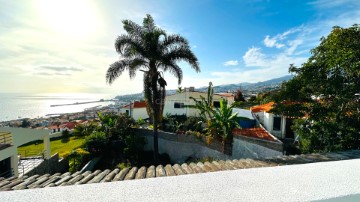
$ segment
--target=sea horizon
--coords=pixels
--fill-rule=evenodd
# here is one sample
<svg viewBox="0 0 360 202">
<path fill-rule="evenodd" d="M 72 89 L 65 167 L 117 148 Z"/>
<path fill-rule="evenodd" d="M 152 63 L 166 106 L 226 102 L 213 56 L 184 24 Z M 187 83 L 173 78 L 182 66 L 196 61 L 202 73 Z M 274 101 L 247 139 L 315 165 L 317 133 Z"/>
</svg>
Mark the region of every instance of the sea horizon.
<svg viewBox="0 0 360 202">
<path fill-rule="evenodd" d="M 115 97 L 114 95 L 98 93 L 0 93 L 0 122 L 15 120 L 26 118 L 47 118 L 49 114 L 54 114 L 73 113 L 80 112 L 84 111 L 84 109 L 101 105 L 102 106 L 107 106 L 113 102 L 91 103 L 74 105 L 70 105 L 51 107 L 51 105 L 60 105 L 77 103 L 86 102 L 98 101 L 101 99 L 112 99 Z"/>
</svg>

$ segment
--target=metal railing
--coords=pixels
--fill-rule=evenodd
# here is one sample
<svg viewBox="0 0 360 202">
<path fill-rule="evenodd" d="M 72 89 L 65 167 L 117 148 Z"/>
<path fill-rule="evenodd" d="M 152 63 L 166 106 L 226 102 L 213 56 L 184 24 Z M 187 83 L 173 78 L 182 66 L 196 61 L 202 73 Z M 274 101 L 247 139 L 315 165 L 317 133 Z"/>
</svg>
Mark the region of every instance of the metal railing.
<svg viewBox="0 0 360 202">
<path fill-rule="evenodd" d="M 46 150 L 44 150 L 40 152 L 36 151 L 20 150 L 19 151 L 19 160 L 18 165 L 19 175 L 24 175 L 26 171 L 27 172 L 31 170 L 39 165 L 38 159 L 44 159 L 45 151 Z M 22 161 L 26 161 L 26 169 L 25 166 L 22 162 Z M 21 153 L 25 154 L 23 157 L 21 154 Z"/>
<path fill-rule="evenodd" d="M 5 144 L 12 145 L 13 143 L 13 141 L 12 136 L 10 132 L 0 132 L 0 144 Z"/>
</svg>

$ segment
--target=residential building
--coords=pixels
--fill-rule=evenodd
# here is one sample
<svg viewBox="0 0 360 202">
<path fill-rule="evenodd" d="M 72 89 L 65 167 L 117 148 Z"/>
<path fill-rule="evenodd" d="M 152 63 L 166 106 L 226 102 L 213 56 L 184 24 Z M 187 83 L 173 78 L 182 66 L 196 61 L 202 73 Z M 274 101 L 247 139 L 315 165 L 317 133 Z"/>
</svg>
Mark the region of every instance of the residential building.
<svg viewBox="0 0 360 202">
<path fill-rule="evenodd" d="M 149 118 L 148 114 L 147 113 L 146 106 L 146 102 L 144 101 L 133 101 L 135 102 L 130 102 L 129 104 L 124 106 L 121 108 L 120 109 L 120 113 L 125 113 L 127 114 L 136 120 L 139 120 L 140 118 L 145 119 Z"/>
<path fill-rule="evenodd" d="M 0 172 L 0 176 L 18 176 L 18 164 L 19 160 L 17 148 L 18 147 L 26 143 L 36 140 L 43 139 L 44 143 L 44 151 L 43 149 L 44 158 L 50 158 L 50 130 L 38 130 L 26 128 L 18 128 L 4 127 L 0 127 Z"/>
<path fill-rule="evenodd" d="M 163 114 L 166 115 L 166 114 L 177 115 L 195 116 L 199 116 L 199 111 L 197 109 L 186 107 L 187 106 L 194 105 L 196 104 L 194 100 L 190 98 L 192 97 L 194 98 L 198 101 L 201 101 L 201 96 L 205 98 L 206 100 L 208 93 L 204 92 L 195 91 L 194 87 L 189 87 L 191 88 L 185 88 L 185 91 L 180 93 L 176 93 L 171 95 L 166 96 Z M 222 95 L 218 94 L 214 94 L 213 97 L 213 106 L 216 108 L 220 107 L 220 100 L 223 99 L 227 100 L 230 105 L 233 101 L 233 97 L 231 98 L 230 94 Z"/>
<path fill-rule="evenodd" d="M 272 108 L 273 108 L 275 103 L 274 102 L 270 102 L 265 104 L 252 107 L 251 106 L 251 111 L 259 121 L 266 130 L 275 136 L 282 139 L 287 138 L 295 138 L 294 133 L 291 129 L 293 118 L 287 117 L 281 115 L 277 115 L 270 112 Z"/>
</svg>

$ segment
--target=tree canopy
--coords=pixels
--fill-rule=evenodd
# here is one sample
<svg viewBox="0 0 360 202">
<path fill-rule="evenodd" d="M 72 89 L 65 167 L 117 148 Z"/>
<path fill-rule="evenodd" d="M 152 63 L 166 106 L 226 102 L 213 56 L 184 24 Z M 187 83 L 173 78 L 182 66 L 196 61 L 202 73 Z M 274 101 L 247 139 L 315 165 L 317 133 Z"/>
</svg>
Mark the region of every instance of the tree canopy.
<svg viewBox="0 0 360 202">
<path fill-rule="evenodd" d="M 295 131 L 299 134 L 302 139 L 302 143 L 301 147 L 304 152 L 342 150 L 351 149 L 358 149 L 360 146 L 360 56 L 360 25 L 354 25 L 348 28 L 334 27 L 331 33 L 326 37 L 322 37 L 318 46 L 311 50 L 311 57 L 300 68 L 290 64 L 289 71 L 295 74 L 295 77 L 281 86 L 281 89 L 275 97 L 277 104 L 273 112 L 291 117 L 295 117 L 299 118 L 294 127 Z"/>
</svg>

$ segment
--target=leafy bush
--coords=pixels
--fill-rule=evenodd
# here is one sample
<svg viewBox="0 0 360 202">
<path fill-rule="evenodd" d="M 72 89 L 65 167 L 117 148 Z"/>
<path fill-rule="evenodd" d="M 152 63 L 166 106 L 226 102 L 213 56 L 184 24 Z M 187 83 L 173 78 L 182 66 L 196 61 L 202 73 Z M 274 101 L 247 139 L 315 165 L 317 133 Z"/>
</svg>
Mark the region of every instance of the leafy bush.
<svg viewBox="0 0 360 202">
<path fill-rule="evenodd" d="M 202 125 L 204 121 L 205 120 L 201 117 L 190 116 L 192 117 L 188 117 L 186 121 L 184 122 L 184 126 L 185 130 L 190 130 L 195 131 L 202 132 L 203 128 Z"/>
<path fill-rule="evenodd" d="M 98 156 L 104 153 L 107 144 L 107 140 L 106 136 L 104 132 L 94 132 L 85 138 L 83 146 L 83 148 L 89 152 L 94 156 Z"/>
<path fill-rule="evenodd" d="M 120 163 L 116 165 L 118 166 L 115 166 L 121 170 L 125 168 L 130 168 L 131 166 L 132 165 L 128 162 L 126 163 Z"/>
<path fill-rule="evenodd" d="M 78 148 L 77 149 L 72 151 L 72 152 L 67 154 L 66 158 L 68 159 L 69 163 L 69 172 L 71 172 L 73 173 L 81 169 L 88 160 L 89 160 L 90 154 L 89 152 L 84 150 L 85 149 Z"/>
<path fill-rule="evenodd" d="M 125 143 L 124 154 L 130 158 L 131 159 L 137 158 L 138 157 L 138 153 L 143 150 L 143 148 L 146 142 L 144 137 L 136 135 L 132 133 L 131 133 L 125 137 Z"/>
<path fill-rule="evenodd" d="M 77 137 L 82 137 L 90 135 L 91 133 L 97 130 L 97 126 L 96 123 L 90 122 L 92 123 L 80 124 L 76 125 L 75 129 L 74 127 L 73 135 Z"/>
</svg>

